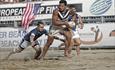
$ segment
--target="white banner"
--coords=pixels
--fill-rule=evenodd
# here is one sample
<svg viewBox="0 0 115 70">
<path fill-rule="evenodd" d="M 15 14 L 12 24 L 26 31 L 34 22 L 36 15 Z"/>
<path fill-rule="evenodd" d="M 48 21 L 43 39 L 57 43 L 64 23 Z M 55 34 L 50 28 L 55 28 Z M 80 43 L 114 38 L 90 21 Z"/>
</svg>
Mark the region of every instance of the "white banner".
<svg viewBox="0 0 115 70">
<path fill-rule="evenodd" d="M 86 24 L 84 25 L 84 29 L 80 30 L 82 29 L 78 29 L 80 34 L 80 37 L 82 42 L 81 47 L 85 47 L 83 48 L 87 47 L 86 48 L 90 46 L 91 47 L 105 47 L 105 46 L 109 48 L 110 46 L 114 46 L 115 49 L 115 24 L 109 23 L 105 23 L 107 24 Z M 9 28 L 0 28 L 0 47 L 9 47 L 7 48 L 12 47 L 17 47 L 19 44 L 21 40 L 25 34 L 25 32 L 19 28 L 11 28 L 7 27 Z M 38 39 L 39 42 L 41 47 L 43 47 L 43 46 L 47 40 L 47 36 L 44 35 Z M 63 42 L 56 40 L 55 40 L 51 46 L 52 47 L 57 47 Z M 32 29 L 35 27 L 30 27 L 28 31 L 28 32 Z M 47 26 L 46 28 L 48 31 L 49 27 L 49 26 Z"/>
<path fill-rule="evenodd" d="M 83 30 L 79 30 L 80 32 L 81 40 L 82 40 L 84 44 L 82 44 L 82 46 L 87 47 L 87 46 L 96 47 L 94 46 L 99 47 L 104 47 L 105 46 L 109 48 L 110 46 L 114 46 L 115 49 L 115 24 L 113 23 L 114 24 L 110 23 L 103 23 L 101 24 L 85 24 L 84 29 Z M 97 39 L 96 37 L 97 35 Z"/>
<path fill-rule="evenodd" d="M 76 8 L 78 14 L 84 17 L 85 16 L 102 16 L 115 15 L 115 1 L 113 0 L 72 0 L 74 1 L 68 0 L 68 4 L 72 4 L 72 6 Z M 26 3 L 18 3 L 14 4 L 4 4 L 0 5 L 0 21 L 14 21 L 21 20 L 23 14 L 24 8 L 25 10 Z M 36 20 L 43 19 L 51 19 L 53 10 L 56 8 L 57 8 L 58 4 L 59 1 L 43 1 L 41 4 L 41 6 L 39 10 L 38 9 L 38 14 L 36 18 Z"/>
</svg>

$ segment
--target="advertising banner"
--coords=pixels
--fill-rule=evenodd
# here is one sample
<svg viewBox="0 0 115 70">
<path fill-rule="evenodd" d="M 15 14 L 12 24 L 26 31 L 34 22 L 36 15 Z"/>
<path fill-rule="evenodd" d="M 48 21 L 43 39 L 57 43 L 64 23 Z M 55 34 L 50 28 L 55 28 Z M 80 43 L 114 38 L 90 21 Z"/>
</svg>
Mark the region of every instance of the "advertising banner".
<svg viewBox="0 0 115 70">
<path fill-rule="evenodd" d="M 85 16 L 102 16 L 111 15 L 115 15 L 115 1 L 113 0 L 72 0 L 74 1 L 70 0 L 70 1 L 68 0 L 68 4 L 70 4 L 75 8 L 76 8 L 77 13 L 82 16 L 84 17 Z M 25 11 L 26 3 L 17 3 L 15 4 L 10 4 L 4 5 L 0 5 L 0 21 L 12 21 L 21 20 L 23 13 L 24 9 Z M 58 1 L 43 1 L 41 4 L 41 6 L 39 10 L 38 9 L 38 13 L 36 19 L 36 20 L 41 19 L 51 19 L 53 10 L 57 8 L 58 6 Z"/>
<path fill-rule="evenodd" d="M 108 47 L 106 48 L 111 48 L 111 45 L 114 49 L 115 47 L 115 24 L 111 23 L 107 23 L 103 24 L 85 24 L 83 29 L 79 29 L 78 27 L 78 30 L 80 35 L 81 43 L 81 48 L 86 48 L 90 47 L 94 48 L 96 47 L 101 48 Z M 20 28 L 11 28 L 7 27 L 9 28 L 0 28 L 0 47 L 18 47 L 19 44 L 21 40 L 26 33 Z M 47 37 L 48 36 L 44 35 L 42 36 L 38 39 L 38 43 L 39 42 L 41 47 L 43 47 L 43 46 L 46 42 L 47 41 Z M 58 40 L 55 40 L 51 46 L 52 47 L 58 47 L 62 42 Z M 36 27 L 30 27 L 28 31 L 28 32 L 32 29 Z M 58 37 L 62 38 L 64 36 L 58 35 Z M 46 29 L 49 30 L 49 26 L 47 26 Z"/>
</svg>

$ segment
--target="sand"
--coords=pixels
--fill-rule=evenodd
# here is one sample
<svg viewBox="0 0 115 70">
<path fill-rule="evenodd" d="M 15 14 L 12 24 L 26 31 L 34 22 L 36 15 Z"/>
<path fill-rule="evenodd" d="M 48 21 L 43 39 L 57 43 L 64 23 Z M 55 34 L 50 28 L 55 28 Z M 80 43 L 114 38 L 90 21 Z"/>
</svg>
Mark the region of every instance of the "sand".
<svg viewBox="0 0 115 70">
<path fill-rule="evenodd" d="M 45 60 L 33 60 L 34 50 L 27 49 L 22 52 L 18 54 L 13 55 L 7 60 L 3 60 L 6 56 L 10 50 L 6 51 L 7 50 L 3 51 L 0 50 L 0 70 L 115 70 L 115 49 L 107 50 L 108 49 L 104 50 L 81 50 L 81 52 L 80 57 L 77 56 L 75 50 L 72 51 L 72 58 L 68 59 L 63 56 L 63 50 L 49 50 L 45 58 Z"/>
</svg>

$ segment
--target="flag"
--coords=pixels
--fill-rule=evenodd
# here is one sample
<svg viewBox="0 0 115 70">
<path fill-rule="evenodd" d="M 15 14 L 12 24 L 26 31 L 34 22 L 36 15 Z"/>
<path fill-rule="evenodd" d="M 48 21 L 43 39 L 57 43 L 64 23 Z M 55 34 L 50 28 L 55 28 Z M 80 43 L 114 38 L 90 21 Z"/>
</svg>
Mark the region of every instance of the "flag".
<svg viewBox="0 0 115 70">
<path fill-rule="evenodd" d="M 35 18 L 35 17 L 37 14 L 38 9 L 40 8 L 40 4 L 37 3 L 33 4 L 27 3 L 25 9 L 24 13 L 23 14 L 21 26 L 22 24 L 22 26 L 25 30 L 28 29 L 29 25 Z"/>
</svg>

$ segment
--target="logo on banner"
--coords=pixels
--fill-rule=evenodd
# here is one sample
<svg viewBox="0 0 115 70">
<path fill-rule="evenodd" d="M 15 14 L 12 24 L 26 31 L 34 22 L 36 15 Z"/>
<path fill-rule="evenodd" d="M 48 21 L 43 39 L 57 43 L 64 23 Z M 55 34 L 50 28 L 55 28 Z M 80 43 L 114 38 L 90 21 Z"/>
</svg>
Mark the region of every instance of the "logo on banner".
<svg viewBox="0 0 115 70">
<path fill-rule="evenodd" d="M 112 0 L 97 0 L 91 5 L 90 10 L 90 12 L 95 15 L 99 15 L 103 14 L 109 10 L 112 4 Z"/>
<path fill-rule="evenodd" d="M 95 27 L 91 27 L 91 32 L 92 30 L 95 34 L 95 36 L 94 40 L 91 41 L 87 40 L 88 41 L 81 40 L 81 43 L 87 45 L 95 44 L 100 42 L 102 40 L 103 36 L 103 35 L 99 28 L 98 27 L 97 25 L 95 29 Z"/>
</svg>

